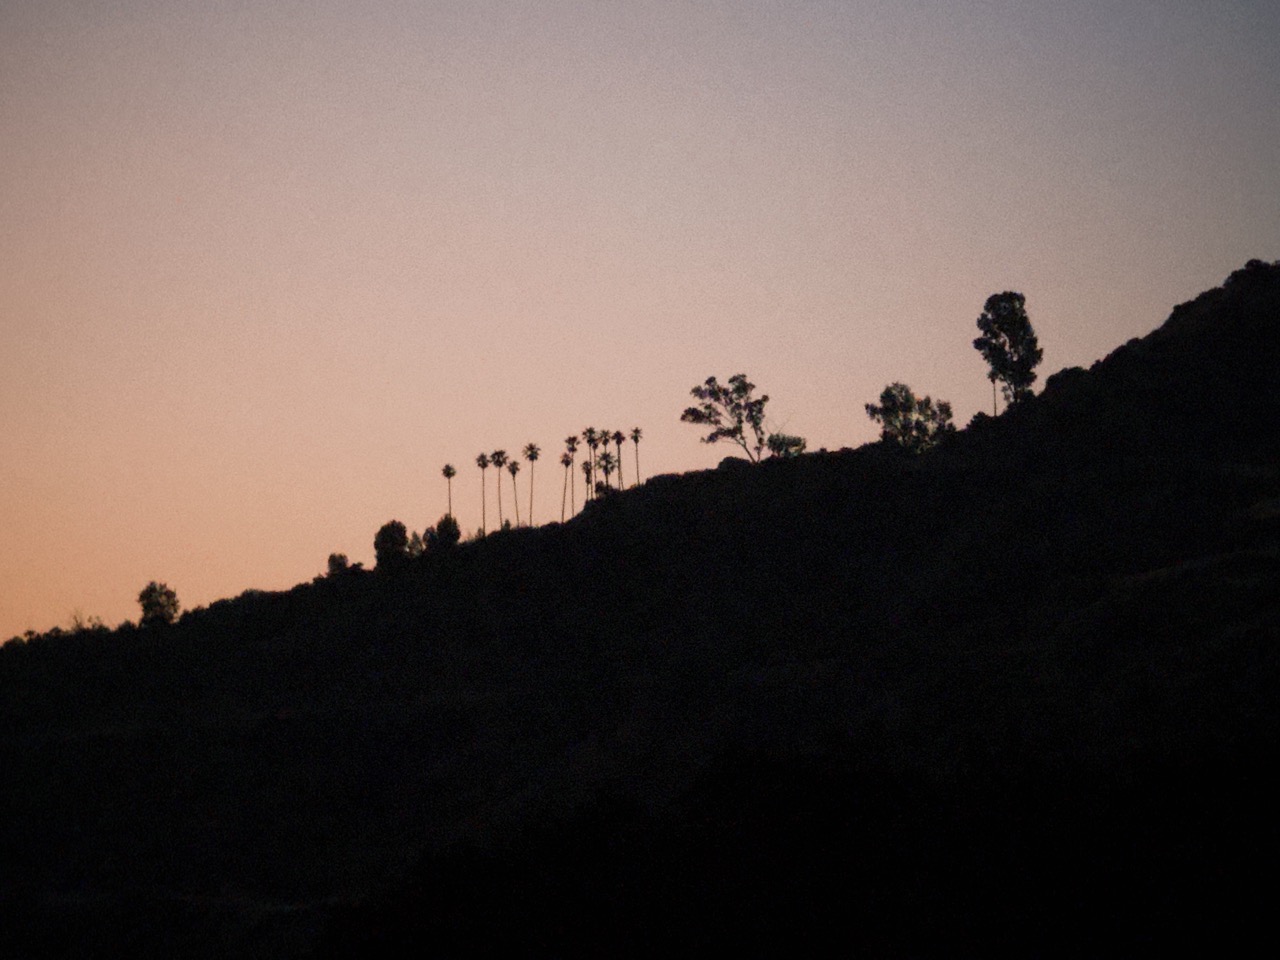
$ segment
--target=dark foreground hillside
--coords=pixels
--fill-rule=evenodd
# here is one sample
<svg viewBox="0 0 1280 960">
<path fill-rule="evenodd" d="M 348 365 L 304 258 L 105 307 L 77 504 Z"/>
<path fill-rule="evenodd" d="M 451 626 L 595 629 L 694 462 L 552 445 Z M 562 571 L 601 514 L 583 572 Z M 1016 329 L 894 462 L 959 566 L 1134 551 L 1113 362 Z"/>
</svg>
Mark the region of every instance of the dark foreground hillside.
<svg viewBox="0 0 1280 960">
<path fill-rule="evenodd" d="M 927 455 L 908 459 L 880 446 L 665 478 L 598 503 L 568 525 L 496 535 L 382 574 L 360 572 L 211 605 L 166 628 L 44 638 L 0 649 L 0 956 L 290 956 L 647 953 L 677 944 L 865 948 L 872 956 L 997 952 L 1078 955 L 1241 943 L 1269 918 L 1277 836 L 1271 755 L 1276 751 L 1280 554 L 1280 267 L 1254 264 L 1175 312 L 1163 327 L 1086 370 L 1062 371 L 1025 407 L 977 422 Z"/>
</svg>

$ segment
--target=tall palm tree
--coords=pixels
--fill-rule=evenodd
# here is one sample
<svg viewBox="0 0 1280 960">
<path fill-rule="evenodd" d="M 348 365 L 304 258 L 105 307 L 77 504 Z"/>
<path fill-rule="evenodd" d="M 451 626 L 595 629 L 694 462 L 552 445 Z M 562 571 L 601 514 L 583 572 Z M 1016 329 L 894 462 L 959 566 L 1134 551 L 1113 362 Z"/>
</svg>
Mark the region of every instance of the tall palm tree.
<svg viewBox="0 0 1280 960">
<path fill-rule="evenodd" d="M 445 464 L 442 470 L 442 474 L 446 479 L 448 487 L 448 514 L 452 517 L 451 482 L 456 473 L 455 468 L 450 464 Z"/>
<path fill-rule="evenodd" d="M 592 427 L 587 427 L 582 433 L 582 437 L 591 452 L 586 462 L 589 464 L 588 470 L 591 474 L 592 480 L 594 480 L 594 466 L 595 454 L 600 442 L 600 437 L 596 429 Z M 593 488 L 593 484 L 589 480 L 588 487 L 589 491 Z"/>
<path fill-rule="evenodd" d="M 640 471 L 638 457 L 638 446 L 642 436 L 641 428 L 635 427 L 631 432 L 631 438 L 635 446 L 636 480 L 637 487 L 640 483 Z"/>
<path fill-rule="evenodd" d="M 518 506 L 518 493 L 516 481 L 517 474 L 520 470 L 520 463 L 518 459 L 512 459 L 507 464 L 507 469 L 510 474 L 512 479 L 513 501 L 515 509 L 517 529 L 521 525 Z"/>
<path fill-rule="evenodd" d="M 562 506 L 561 523 L 565 522 L 565 509 L 570 487 L 570 478 L 574 457 L 567 451 L 561 455 L 560 461 L 565 470 L 564 482 L 562 492 Z"/>
<path fill-rule="evenodd" d="M 572 435 L 566 438 L 566 452 L 571 461 L 569 473 L 572 473 L 572 463 L 576 458 L 577 443 L 578 439 L 576 435 Z M 574 487 L 572 482 L 568 483 L 569 493 L 569 511 L 571 516 L 575 512 L 574 495 L 573 491 Z"/>
<path fill-rule="evenodd" d="M 523 453 L 525 458 L 530 464 L 530 489 L 528 517 L 529 517 L 529 526 L 533 527 L 533 502 L 534 480 L 534 465 L 539 458 L 540 454 L 540 447 L 533 443 L 528 443 L 524 448 Z"/>
<path fill-rule="evenodd" d="M 604 483 L 605 487 L 610 487 L 610 478 L 616 464 L 615 457 L 607 448 L 597 457 L 597 465 L 600 471 L 604 476 Z"/>
<path fill-rule="evenodd" d="M 477 466 L 481 469 L 482 475 L 482 535 L 487 534 L 487 529 L 485 483 L 485 473 L 491 462 L 485 453 L 481 453 L 476 459 Z"/>
<path fill-rule="evenodd" d="M 622 445 L 626 438 L 624 434 L 620 431 L 615 431 L 612 435 L 613 441 L 617 449 L 617 462 L 616 466 L 619 477 L 619 491 L 624 487 Z"/>
<path fill-rule="evenodd" d="M 497 478 L 498 489 L 497 493 L 499 516 L 499 527 L 502 528 L 503 523 L 501 493 L 501 482 L 502 468 L 507 464 L 508 460 L 505 450 L 500 449 L 493 452 L 490 456 L 491 463 L 498 469 Z"/>
</svg>

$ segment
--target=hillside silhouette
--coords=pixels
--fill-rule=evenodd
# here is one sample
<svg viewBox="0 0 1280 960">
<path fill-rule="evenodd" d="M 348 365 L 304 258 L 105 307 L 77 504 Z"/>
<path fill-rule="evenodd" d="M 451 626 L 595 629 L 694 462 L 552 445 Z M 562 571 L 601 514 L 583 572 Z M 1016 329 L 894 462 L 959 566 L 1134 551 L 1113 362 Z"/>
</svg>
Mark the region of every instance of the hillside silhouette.
<svg viewBox="0 0 1280 960">
<path fill-rule="evenodd" d="M 1268 920 L 1277 837 L 1272 769 L 1280 717 L 1280 265 L 1251 261 L 1221 286 L 1177 307 L 1163 326 L 1092 365 L 1051 375 L 1041 393 L 912 455 L 886 443 L 649 479 L 643 486 L 597 499 L 569 523 L 501 532 L 380 571 L 341 570 L 281 593 L 251 592 L 184 614 L 177 623 L 36 637 L 0 648 L 0 955 L 333 956 L 467 955 L 501 949 L 536 955 L 640 954 L 677 945 L 793 946 L 824 952 L 1079 955 L 1242 944 Z"/>
</svg>

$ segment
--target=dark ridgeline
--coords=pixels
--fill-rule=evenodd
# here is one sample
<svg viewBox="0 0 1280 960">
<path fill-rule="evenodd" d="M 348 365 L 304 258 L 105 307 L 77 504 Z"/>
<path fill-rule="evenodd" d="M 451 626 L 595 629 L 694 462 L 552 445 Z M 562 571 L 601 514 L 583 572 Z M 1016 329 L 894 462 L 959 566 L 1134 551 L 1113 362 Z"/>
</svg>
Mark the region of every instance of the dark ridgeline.
<svg viewBox="0 0 1280 960">
<path fill-rule="evenodd" d="M 1172 947 L 1232 952 L 1268 926 L 1277 842 L 1271 777 L 1280 697 L 1280 267 L 1254 262 L 1089 369 L 1063 370 L 997 418 L 984 415 L 915 456 L 895 436 L 857 450 L 740 461 L 598 498 L 567 523 L 523 530 L 401 560 L 398 530 L 385 535 L 396 560 L 371 572 L 331 559 L 329 574 L 284 593 L 251 592 L 186 613 L 172 625 L 44 636 L 0 649 L 0 916 L 0 955 L 50 955 L 343 956 L 646 954 L 670 948 L 829 949 L 878 955 L 1142 955 Z"/>
</svg>

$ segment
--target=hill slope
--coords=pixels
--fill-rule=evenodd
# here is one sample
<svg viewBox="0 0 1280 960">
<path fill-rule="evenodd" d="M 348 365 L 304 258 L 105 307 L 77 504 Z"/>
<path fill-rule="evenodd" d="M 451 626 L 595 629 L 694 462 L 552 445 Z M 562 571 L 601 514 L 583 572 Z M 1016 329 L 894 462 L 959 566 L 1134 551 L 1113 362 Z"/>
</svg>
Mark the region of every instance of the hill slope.
<svg viewBox="0 0 1280 960">
<path fill-rule="evenodd" d="M 166 955 L 285 954 L 318 943 L 336 955 L 379 934 L 381 948 L 543 942 L 561 952 L 660 947 L 664 938 L 759 938 L 822 930 L 885 953 L 969 943 L 974 949 L 1211 939 L 1245 927 L 1261 907 L 1250 873 L 1276 846 L 1265 760 L 1275 745 L 1280 602 L 1280 266 L 1253 263 L 1096 365 L 1051 376 L 1042 395 L 997 419 L 982 418 L 926 456 L 907 459 L 882 446 L 650 480 L 643 488 L 600 501 L 568 524 L 492 536 L 386 574 L 360 573 L 212 604 L 170 628 L 48 637 L 0 649 L 1 902 L 10 916 L 0 947 L 48 955 L 108 942 Z M 400 877 L 409 885 L 356 909 L 345 908 Z"/>
</svg>

